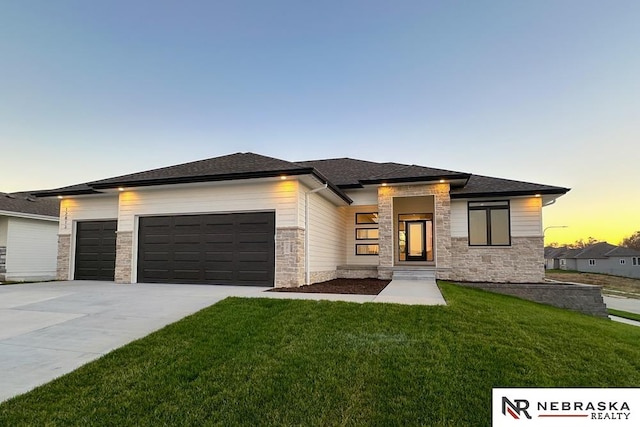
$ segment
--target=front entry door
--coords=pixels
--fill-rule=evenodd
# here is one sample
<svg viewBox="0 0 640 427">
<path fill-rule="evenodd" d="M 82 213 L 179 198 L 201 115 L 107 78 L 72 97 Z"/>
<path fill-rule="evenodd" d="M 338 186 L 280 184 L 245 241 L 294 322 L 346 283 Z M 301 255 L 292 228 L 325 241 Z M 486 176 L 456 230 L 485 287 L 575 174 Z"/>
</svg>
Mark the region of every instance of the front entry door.
<svg viewBox="0 0 640 427">
<path fill-rule="evenodd" d="M 406 261 L 426 261 L 427 257 L 426 250 L 426 221 L 419 220 L 417 221 L 406 221 L 406 237 L 407 241 L 406 248 Z"/>
</svg>

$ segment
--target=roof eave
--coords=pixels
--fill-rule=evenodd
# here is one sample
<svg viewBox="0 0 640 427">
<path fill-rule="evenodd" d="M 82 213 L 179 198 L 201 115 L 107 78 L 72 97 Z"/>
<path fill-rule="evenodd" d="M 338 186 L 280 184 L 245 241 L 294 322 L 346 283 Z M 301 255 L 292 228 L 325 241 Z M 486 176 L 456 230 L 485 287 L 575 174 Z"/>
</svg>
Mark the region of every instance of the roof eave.
<svg viewBox="0 0 640 427">
<path fill-rule="evenodd" d="M 88 195 L 95 194 L 102 194 L 102 192 L 91 189 L 84 189 L 82 190 L 66 190 L 61 191 L 55 190 L 49 190 L 37 192 L 32 193 L 35 197 L 42 198 L 62 196 Z"/>
<path fill-rule="evenodd" d="M 552 189 L 530 190 L 506 191 L 479 192 L 475 193 L 451 193 L 450 196 L 453 199 L 483 198 L 488 197 L 507 197 L 524 196 L 547 195 L 555 195 L 560 196 L 565 194 L 570 190 L 565 188 L 559 189 Z"/>
<path fill-rule="evenodd" d="M 288 169 L 268 171 L 235 173 L 226 174 L 163 178 L 136 180 L 125 180 L 111 181 L 106 183 L 96 182 L 91 182 L 87 184 L 95 189 L 112 189 L 122 187 L 142 187 L 162 185 L 182 184 L 207 182 L 226 181 L 251 179 L 260 178 L 269 178 L 281 176 L 294 176 L 308 174 L 313 174 L 313 168 L 304 168 L 302 169 Z"/>
<path fill-rule="evenodd" d="M 471 174 L 444 174 L 442 175 L 415 177 L 387 178 L 380 178 L 364 180 L 358 181 L 363 185 L 372 185 L 391 184 L 400 183 L 423 182 L 437 182 L 443 180 L 468 180 Z"/>
</svg>

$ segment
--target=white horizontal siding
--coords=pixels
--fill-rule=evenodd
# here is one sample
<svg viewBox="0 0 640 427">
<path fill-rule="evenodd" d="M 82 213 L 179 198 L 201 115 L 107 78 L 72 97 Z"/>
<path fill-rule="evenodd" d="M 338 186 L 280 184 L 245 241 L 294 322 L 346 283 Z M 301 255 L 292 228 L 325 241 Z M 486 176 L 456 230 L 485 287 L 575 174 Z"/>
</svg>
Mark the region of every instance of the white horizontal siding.
<svg viewBox="0 0 640 427">
<path fill-rule="evenodd" d="M 468 237 L 467 210 L 467 201 L 459 200 L 451 200 L 451 220 L 450 224 L 451 228 L 451 237 Z"/>
<path fill-rule="evenodd" d="M 58 226 L 56 222 L 19 218 L 8 218 L 6 244 L 7 248 L 6 261 L 6 279 L 15 280 L 53 279 L 56 275 L 57 241 Z"/>
<path fill-rule="evenodd" d="M 541 198 L 531 197 L 529 198 L 520 198 L 511 200 L 511 231 L 513 237 L 537 237 L 542 236 L 542 203 Z"/>
<path fill-rule="evenodd" d="M 344 208 L 337 207 L 318 193 L 311 193 L 309 197 L 309 267 L 311 272 L 334 271 L 338 265 L 344 264 L 345 260 L 345 223 Z"/>
<path fill-rule="evenodd" d="M 377 204 L 373 205 L 352 206 L 346 209 L 346 264 L 351 265 L 373 265 L 377 266 L 379 262 L 379 257 L 376 255 L 356 255 L 355 252 L 357 243 L 364 244 L 375 244 L 379 243 L 379 240 L 356 240 L 356 228 L 376 228 L 377 226 L 373 224 L 369 225 L 361 224 L 356 224 L 356 213 L 378 212 L 378 208 Z"/>
<path fill-rule="evenodd" d="M 512 237 L 537 237 L 542 236 L 542 211 L 541 198 L 530 197 L 528 198 L 515 198 L 510 200 L 511 233 Z M 467 200 L 453 200 L 451 203 L 451 231 L 452 237 L 468 237 L 467 208 Z"/>
<path fill-rule="evenodd" d="M 256 183 L 215 183 L 206 185 L 182 186 L 176 186 L 125 191 L 120 194 L 118 231 L 134 231 L 135 216 L 158 215 L 166 215 L 237 212 L 250 211 L 276 211 L 276 227 L 291 227 L 299 225 L 298 206 L 298 182 L 293 180 Z"/>
<path fill-rule="evenodd" d="M 112 220 L 117 218 L 118 214 L 118 195 L 98 195 L 94 196 L 72 197 L 61 199 L 60 211 L 59 234 L 71 234 L 73 229 L 73 222 L 85 220 Z"/>
<path fill-rule="evenodd" d="M 353 200 L 352 206 L 373 205 L 377 205 L 378 201 L 378 195 L 377 188 L 369 188 L 363 189 L 350 190 L 346 192 L 347 196 Z"/>
</svg>

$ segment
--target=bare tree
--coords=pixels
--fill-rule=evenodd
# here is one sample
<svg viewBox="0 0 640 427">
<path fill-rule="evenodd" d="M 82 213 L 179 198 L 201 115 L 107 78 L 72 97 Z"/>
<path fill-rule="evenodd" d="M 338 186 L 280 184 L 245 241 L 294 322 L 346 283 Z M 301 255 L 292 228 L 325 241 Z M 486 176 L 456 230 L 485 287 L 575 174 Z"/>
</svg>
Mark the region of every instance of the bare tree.
<svg viewBox="0 0 640 427">
<path fill-rule="evenodd" d="M 594 244 L 599 242 L 598 240 L 590 236 L 586 241 L 582 238 L 577 240 L 572 244 L 567 245 L 569 248 L 574 249 L 580 249 L 588 247 Z"/>
<path fill-rule="evenodd" d="M 622 240 L 621 245 L 622 246 L 635 249 L 640 251 L 640 231 L 636 231 L 636 232 L 631 235 L 632 236 L 627 237 Z"/>
</svg>

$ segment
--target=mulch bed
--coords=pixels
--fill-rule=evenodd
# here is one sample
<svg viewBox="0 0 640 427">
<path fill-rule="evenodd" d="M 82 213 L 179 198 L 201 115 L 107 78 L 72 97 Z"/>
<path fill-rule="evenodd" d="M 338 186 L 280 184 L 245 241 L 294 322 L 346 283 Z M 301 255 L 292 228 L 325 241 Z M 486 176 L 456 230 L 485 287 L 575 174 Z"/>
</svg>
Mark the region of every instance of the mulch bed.
<svg viewBox="0 0 640 427">
<path fill-rule="evenodd" d="M 310 293 L 352 294 L 367 295 L 378 295 L 390 282 L 390 280 L 368 279 L 336 279 L 328 281 L 299 287 L 289 288 L 275 288 L 268 290 L 272 292 L 287 292 Z"/>
</svg>

